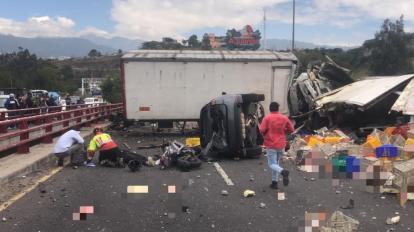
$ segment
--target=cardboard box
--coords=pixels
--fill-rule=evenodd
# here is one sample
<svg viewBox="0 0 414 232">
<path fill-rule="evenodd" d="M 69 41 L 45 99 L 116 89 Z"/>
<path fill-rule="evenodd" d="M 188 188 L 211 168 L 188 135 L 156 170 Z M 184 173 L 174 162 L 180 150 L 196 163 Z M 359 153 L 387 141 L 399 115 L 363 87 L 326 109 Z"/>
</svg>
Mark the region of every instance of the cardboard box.
<svg viewBox="0 0 414 232">
<path fill-rule="evenodd" d="M 406 145 L 403 149 L 402 155 L 403 159 L 407 160 L 410 159 L 414 158 L 414 145 Z"/>
<path fill-rule="evenodd" d="M 407 194 L 408 192 L 408 186 L 413 184 L 414 182 L 414 159 L 413 159 L 400 163 L 394 165 L 393 172 L 395 176 L 395 178 L 393 182 L 399 188 L 401 193 L 403 194 Z M 402 206 L 406 203 L 407 199 L 400 198 L 400 203 Z"/>
<path fill-rule="evenodd" d="M 408 138 L 414 139 L 414 129 L 410 129 L 407 133 Z"/>
</svg>

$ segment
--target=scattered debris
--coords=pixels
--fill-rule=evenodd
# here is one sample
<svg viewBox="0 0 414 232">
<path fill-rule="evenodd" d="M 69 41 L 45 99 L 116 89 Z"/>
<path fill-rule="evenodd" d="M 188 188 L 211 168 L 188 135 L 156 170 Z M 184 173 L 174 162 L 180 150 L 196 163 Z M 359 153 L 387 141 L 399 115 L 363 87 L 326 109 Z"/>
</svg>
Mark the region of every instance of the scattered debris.
<svg viewBox="0 0 414 232">
<path fill-rule="evenodd" d="M 255 192 L 251 190 L 245 190 L 243 194 L 243 196 L 247 198 L 247 197 L 251 197 L 255 196 Z"/>
<path fill-rule="evenodd" d="M 6 222 L 8 220 L 6 219 L 8 218 L 4 217 L 2 219 L 3 222 Z"/>
<path fill-rule="evenodd" d="M 285 200 L 286 198 L 286 194 L 283 192 L 278 192 L 277 196 L 278 200 Z"/>
<path fill-rule="evenodd" d="M 229 194 L 227 190 L 222 190 L 221 193 L 221 195 L 226 196 Z"/>
<path fill-rule="evenodd" d="M 353 199 L 349 199 L 349 201 L 348 205 L 344 206 L 341 206 L 342 209 L 353 209 L 355 205 L 354 200 Z"/>
<path fill-rule="evenodd" d="M 190 213 L 189 208 L 188 206 L 182 206 L 182 212 L 186 213 Z"/>
<path fill-rule="evenodd" d="M 45 185 L 43 184 L 45 183 L 40 183 L 38 186 L 39 192 L 43 194 L 47 192 L 46 189 Z"/>
<path fill-rule="evenodd" d="M 400 216 L 393 216 L 395 217 L 390 217 L 386 219 L 386 224 L 389 225 L 396 224 L 400 222 Z"/>
<path fill-rule="evenodd" d="M 322 226 L 320 230 L 322 232 L 334 232 L 338 231 L 345 232 L 350 232 L 357 231 L 359 226 L 359 221 L 352 218 L 343 214 L 341 211 L 335 211 L 330 218 L 326 221 L 326 226 Z"/>
<path fill-rule="evenodd" d="M 123 144 L 128 150 L 131 150 L 132 149 L 129 144 L 128 145 L 125 141 Z"/>
<path fill-rule="evenodd" d="M 260 206 L 258 207 L 262 208 L 266 208 L 266 204 L 264 203 L 260 203 Z"/>
<path fill-rule="evenodd" d="M 340 190 L 335 190 L 337 191 L 334 193 L 339 194 L 342 192 Z"/>
<path fill-rule="evenodd" d="M 149 156 L 146 162 L 146 165 L 150 167 L 154 167 L 156 164 L 156 163 L 153 158 L 152 156 Z"/>
</svg>

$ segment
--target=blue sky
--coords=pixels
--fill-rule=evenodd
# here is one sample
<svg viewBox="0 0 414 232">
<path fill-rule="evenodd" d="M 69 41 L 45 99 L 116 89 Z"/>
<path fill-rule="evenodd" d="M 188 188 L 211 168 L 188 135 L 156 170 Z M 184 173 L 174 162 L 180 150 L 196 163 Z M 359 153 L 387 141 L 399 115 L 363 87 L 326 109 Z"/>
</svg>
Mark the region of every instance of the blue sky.
<svg viewBox="0 0 414 232">
<path fill-rule="evenodd" d="M 291 20 L 292 0 L 140 0 L 0 0 L 0 33 L 26 37 L 45 36 L 79 36 L 91 34 L 107 37 L 118 36 L 147 40 L 152 39 L 159 39 L 165 36 L 171 36 L 177 38 L 185 38 L 194 33 L 201 35 L 208 31 L 221 35 L 229 28 L 240 28 L 244 25 L 251 24 L 257 29 L 262 30 L 263 24 L 263 8 L 267 13 L 267 38 L 290 39 L 292 31 Z M 297 23 L 296 28 L 296 39 L 302 41 L 332 45 L 353 46 L 361 44 L 364 40 L 372 38 L 385 18 L 397 19 L 403 13 L 406 21 L 406 31 L 414 31 L 414 16 L 410 13 L 414 11 L 414 0 L 296 0 Z"/>
<path fill-rule="evenodd" d="M 31 17 L 48 16 L 63 16 L 74 20 L 76 23 L 75 27 L 79 30 L 83 28 L 91 25 L 98 28 L 109 30 L 115 26 L 115 22 L 111 18 L 112 0 L 0 0 L 0 17 L 12 19 L 20 21 L 24 21 Z"/>
</svg>

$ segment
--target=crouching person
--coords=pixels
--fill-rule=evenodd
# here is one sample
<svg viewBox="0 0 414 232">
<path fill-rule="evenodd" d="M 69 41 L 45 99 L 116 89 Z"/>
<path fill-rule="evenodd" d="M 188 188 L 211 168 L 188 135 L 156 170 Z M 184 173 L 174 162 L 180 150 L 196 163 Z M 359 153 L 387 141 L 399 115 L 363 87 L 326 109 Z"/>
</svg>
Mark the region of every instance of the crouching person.
<svg viewBox="0 0 414 232">
<path fill-rule="evenodd" d="M 116 143 L 114 142 L 109 134 L 103 132 L 103 129 L 100 127 L 95 127 L 93 131 L 94 135 L 90 142 L 87 150 L 88 154 L 88 158 L 86 162 L 86 166 L 90 167 L 94 167 L 95 165 L 92 160 L 96 152 L 99 150 L 99 164 L 103 166 L 112 167 L 117 167 L 121 166 L 119 161 L 120 153 L 121 153 Z"/>
<path fill-rule="evenodd" d="M 67 132 L 60 136 L 54 147 L 54 154 L 58 159 L 58 166 L 63 166 L 64 164 L 64 158 L 68 156 L 70 156 L 70 160 L 72 165 L 75 166 L 80 164 L 85 160 L 79 160 L 85 155 L 84 150 L 84 141 L 82 137 L 80 135 L 80 131 L 72 130 L 67 131 Z"/>
</svg>

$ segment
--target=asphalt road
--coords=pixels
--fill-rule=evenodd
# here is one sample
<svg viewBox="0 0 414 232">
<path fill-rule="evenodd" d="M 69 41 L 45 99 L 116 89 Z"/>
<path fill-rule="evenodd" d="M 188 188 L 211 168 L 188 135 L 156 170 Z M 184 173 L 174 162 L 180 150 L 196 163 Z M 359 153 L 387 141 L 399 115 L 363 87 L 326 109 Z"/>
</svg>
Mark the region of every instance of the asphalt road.
<svg viewBox="0 0 414 232">
<path fill-rule="evenodd" d="M 359 231 L 386 231 L 392 227 L 397 231 L 405 231 L 414 229 L 414 212 L 413 203 L 409 202 L 406 208 L 400 207 L 395 195 L 383 195 L 366 192 L 362 181 L 342 181 L 340 186 L 334 187 L 330 179 L 318 179 L 316 175 L 301 172 L 288 165 L 291 172 L 291 184 L 287 187 L 281 186 L 278 191 L 269 188 L 270 174 L 265 156 L 259 159 L 233 160 L 222 160 L 218 162 L 233 182 L 234 186 L 227 185 L 212 163 L 204 163 L 200 169 L 189 172 L 181 172 L 175 169 L 160 170 L 156 167 L 143 167 L 140 172 L 132 173 L 127 169 L 118 169 L 99 167 L 93 168 L 81 167 L 75 170 L 69 167 L 58 173 L 16 202 L 0 214 L 0 220 L 4 217 L 7 221 L 0 221 L 0 232 L 26 231 L 174 231 L 303 231 L 305 212 L 312 213 L 325 212 L 328 216 L 337 209 L 360 221 Z M 126 141 L 132 146 L 158 143 L 161 138 L 127 136 L 116 133 L 115 138 L 121 144 Z M 80 206 L 94 206 L 94 214 L 87 214 L 87 221 L 74 221 L 71 216 L 78 211 Z M 127 194 L 128 185 L 149 185 L 149 194 Z M 385 224 L 386 217 L 395 216 L 395 212 L 399 213 L 401 220 L 399 224 L 390 226 Z M 346 204 L 351 197 L 355 202 L 355 208 L 346 210 L 339 207 Z M 241 195 L 246 188 L 255 191 L 257 196 L 245 198 Z M 159 149 L 139 151 L 146 155 L 159 153 Z M 176 193 L 167 193 L 168 185 L 176 185 Z M 285 192 L 286 200 L 278 200 L 277 192 Z M 228 196 L 221 195 L 221 190 L 228 190 Z M 260 207 L 261 203 L 265 204 L 264 208 Z M 314 181 L 309 178 L 315 177 Z"/>
</svg>

